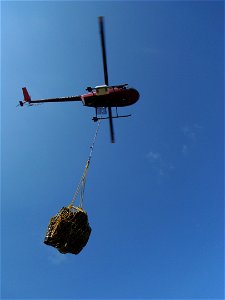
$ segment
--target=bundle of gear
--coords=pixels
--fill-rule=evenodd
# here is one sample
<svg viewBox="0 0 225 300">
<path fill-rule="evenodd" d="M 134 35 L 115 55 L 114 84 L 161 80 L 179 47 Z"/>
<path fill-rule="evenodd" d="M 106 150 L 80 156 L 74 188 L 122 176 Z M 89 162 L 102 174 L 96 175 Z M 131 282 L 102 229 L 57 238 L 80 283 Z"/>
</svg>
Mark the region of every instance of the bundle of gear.
<svg viewBox="0 0 225 300">
<path fill-rule="evenodd" d="M 44 241 L 45 244 L 55 247 L 59 252 L 64 254 L 69 253 L 76 254 L 80 253 L 87 243 L 89 239 L 91 232 L 91 228 L 88 221 L 88 216 L 86 211 L 82 208 L 83 204 L 84 196 L 84 192 L 86 180 L 86 177 L 92 154 L 100 123 L 99 121 L 92 145 L 88 160 L 87 161 L 84 172 L 82 176 L 70 205 L 62 208 L 56 215 L 51 218 L 49 223 Z M 74 203 L 78 196 L 80 196 L 80 202 L 79 206 L 74 206 Z"/>
</svg>

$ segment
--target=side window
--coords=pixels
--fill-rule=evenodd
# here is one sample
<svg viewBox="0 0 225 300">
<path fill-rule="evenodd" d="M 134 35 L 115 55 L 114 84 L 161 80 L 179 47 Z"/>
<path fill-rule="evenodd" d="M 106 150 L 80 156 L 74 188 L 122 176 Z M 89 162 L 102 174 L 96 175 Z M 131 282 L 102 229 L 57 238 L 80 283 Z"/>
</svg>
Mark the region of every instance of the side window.
<svg viewBox="0 0 225 300">
<path fill-rule="evenodd" d="M 103 86 L 101 87 L 96 87 L 96 94 L 97 96 L 109 94 L 109 88 L 107 86 Z"/>
</svg>

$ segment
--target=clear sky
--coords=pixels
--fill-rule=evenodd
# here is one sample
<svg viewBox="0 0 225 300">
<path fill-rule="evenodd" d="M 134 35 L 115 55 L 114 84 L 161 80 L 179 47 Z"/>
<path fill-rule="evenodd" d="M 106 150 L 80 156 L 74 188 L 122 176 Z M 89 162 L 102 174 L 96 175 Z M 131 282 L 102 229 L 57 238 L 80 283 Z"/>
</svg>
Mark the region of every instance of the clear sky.
<svg viewBox="0 0 225 300">
<path fill-rule="evenodd" d="M 224 7 L 223 1 L 99 2 L 16 2 L 6 1 L 1 3 L 1 28 L 2 45 L 1 49 L 2 147 L 2 299 L 82 299 L 132 299 L 223 299 L 224 273 L 223 249 L 224 223 L 223 185 L 224 91 Z M 97 18 L 100 14 L 104 16 L 109 77 L 110 84 L 128 83 L 139 90 L 141 97 L 135 105 L 119 110 L 121 114 L 132 113 L 132 118 L 114 120 L 116 143 L 110 144 L 108 122 L 102 122 L 87 180 L 84 208 L 88 212 L 92 233 L 88 244 L 79 255 L 61 254 L 55 249 L 43 244 L 46 228 L 50 218 L 64 206 L 69 204 L 82 174 L 96 126 L 91 120 L 95 111 L 78 103 L 51 103 L 29 107 L 16 107 L 22 96 L 21 87 L 26 86 L 33 99 L 69 96 L 83 94 L 87 86 L 103 84 L 103 71 Z"/>
</svg>

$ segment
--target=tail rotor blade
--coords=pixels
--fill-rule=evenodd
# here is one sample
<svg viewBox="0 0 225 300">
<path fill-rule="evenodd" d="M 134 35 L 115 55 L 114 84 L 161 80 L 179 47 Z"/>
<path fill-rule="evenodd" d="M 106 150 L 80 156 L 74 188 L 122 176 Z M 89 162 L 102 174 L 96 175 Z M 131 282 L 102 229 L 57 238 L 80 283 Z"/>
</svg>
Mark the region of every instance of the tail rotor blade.
<svg viewBox="0 0 225 300">
<path fill-rule="evenodd" d="M 111 143 L 115 143 L 115 138 L 113 124 L 112 115 L 112 111 L 111 107 L 108 107 L 109 117 L 110 134 L 111 138 Z"/>
<path fill-rule="evenodd" d="M 104 19 L 101 15 L 98 19 L 99 23 L 99 27 L 101 40 L 102 56 L 103 60 L 104 76 L 105 83 L 108 87 L 109 82 L 108 81 L 108 72 L 107 67 L 106 50 L 105 43 L 104 26 Z"/>
</svg>

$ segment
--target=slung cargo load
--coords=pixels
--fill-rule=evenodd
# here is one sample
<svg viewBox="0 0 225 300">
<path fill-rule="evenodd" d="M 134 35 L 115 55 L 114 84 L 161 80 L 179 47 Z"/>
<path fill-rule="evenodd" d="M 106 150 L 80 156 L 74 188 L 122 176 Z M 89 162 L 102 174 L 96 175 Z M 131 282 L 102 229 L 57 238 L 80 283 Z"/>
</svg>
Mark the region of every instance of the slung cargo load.
<svg viewBox="0 0 225 300">
<path fill-rule="evenodd" d="M 48 227 L 44 241 L 44 243 L 51 246 L 56 248 L 59 252 L 64 254 L 67 253 L 78 254 L 84 248 L 88 241 L 91 233 L 91 228 L 88 222 L 88 216 L 86 212 L 80 207 L 68 206 L 69 207 L 64 207 L 59 211 L 57 215 L 51 218 Z"/>
</svg>

